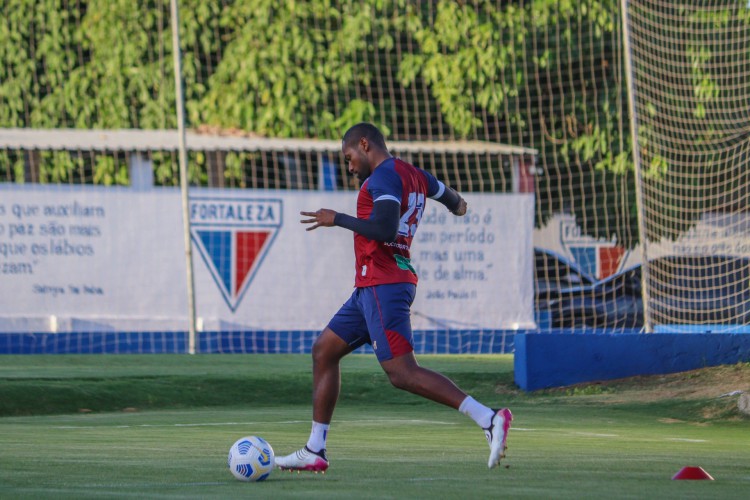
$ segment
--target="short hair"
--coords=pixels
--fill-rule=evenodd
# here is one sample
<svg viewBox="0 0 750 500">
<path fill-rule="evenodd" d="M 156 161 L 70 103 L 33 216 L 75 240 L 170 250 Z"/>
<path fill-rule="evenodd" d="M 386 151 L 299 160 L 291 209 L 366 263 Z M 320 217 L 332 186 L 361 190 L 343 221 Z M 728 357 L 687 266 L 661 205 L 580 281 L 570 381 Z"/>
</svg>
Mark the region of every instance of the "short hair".
<svg viewBox="0 0 750 500">
<path fill-rule="evenodd" d="M 385 139 L 382 133 L 374 124 L 363 122 L 350 127 L 344 135 L 342 141 L 344 145 L 348 146 L 357 141 L 363 137 L 367 139 L 369 143 L 377 148 L 386 149 Z"/>
</svg>

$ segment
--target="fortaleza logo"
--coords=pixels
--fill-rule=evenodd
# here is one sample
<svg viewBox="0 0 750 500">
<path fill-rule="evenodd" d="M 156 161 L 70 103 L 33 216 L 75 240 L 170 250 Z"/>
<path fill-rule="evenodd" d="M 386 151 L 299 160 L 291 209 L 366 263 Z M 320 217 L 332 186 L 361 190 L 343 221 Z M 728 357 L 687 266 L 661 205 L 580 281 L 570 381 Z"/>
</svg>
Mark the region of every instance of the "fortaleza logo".
<svg viewBox="0 0 750 500">
<path fill-rule="evenodd" d="M 273 242 L 282 224 L 282 200 L 276 199 L 201 197 L 191 197 L 189 206 L 192 238 L 230 310 L 235 312 Z"/>
<path fill-rule="evenodd" d="M 597 279 L 603 279 L 620 271 L 629 253 L 625 248 L 616 244 L 616 240 L 612 241 L 601 239 L 597 240 L 590 236 L 583 235 L 580 227 L 572 220 L 563 220 L 560 224 L 560 236 L 562 246 L 572 260 L 578 264 L 583 271 Z"/>
</svg>

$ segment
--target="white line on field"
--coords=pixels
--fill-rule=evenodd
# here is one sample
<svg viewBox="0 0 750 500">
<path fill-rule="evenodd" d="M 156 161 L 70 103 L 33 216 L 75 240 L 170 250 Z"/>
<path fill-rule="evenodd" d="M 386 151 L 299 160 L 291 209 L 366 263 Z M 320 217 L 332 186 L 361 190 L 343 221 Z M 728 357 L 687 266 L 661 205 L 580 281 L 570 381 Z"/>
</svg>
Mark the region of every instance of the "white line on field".
<svg viewBox="0 0 750 500">
<path fill-rule="evenodd" d="M 364 423 L 368 424 L 375 423 L 387 423 L 410 424 L 424 424 L 447 425 L 459 425 L 454 422 L 437 421 L 433 420 L 409 419 L 355 419 L 357 420 L 334 421 L 333 424 L 357 424 Z"/>
<path fill-rule="evenodd" d="M 119 428 L 123 429 L 134 428 L 153 428 L 176 427 L 209 427 L 232 426 L 245 426 L 263 424 L 267 424 L 270 422 L 216 422 L 194 423 L 154 424 L 114 425 L 83 425 L 79 426 L 73 425 L 57 426 L 51 427 L 54 429 L 64 430 L 85 429 L 110 428 Z M 380 423 L 413 424 L 459 425 L 453 422 L 413 419 L 372 419 L 366 420 L 359 419 L 355 420 L 335 420 L 334 424 L 339 425 L 343 424 Z M 274 422 L 277 424 L 306 424 L 310 421 L 295 420 L 289 421 Z"/>
<path fill-rule="evenodd" d="M 109 428 L 121 428 L 125 429 L 130 428 L 152 428 L 175 427 L 196 427 L 219 426 L 255 425 L 263 422 L 224 422 L 222 423 L 186 423 L 164 424 L 148 424 L 126 425 L 100 425 L 76 426 L 72 425 L 51 427 L 54 429 L 66 430 L 75 429 L 86 429 Z"/>
<path fill-rule="evenodd" d="M 605 437 L 609 438 L 620 437 L 616 434 L 605 434 L 601 433 L 581 432 L 573 432 L 572 434 L 583 436 L 592 437 Z"/>
<path fill-rule="evenodd" d="M 242 426 L 251 427 L 270 422 L 249 421 L 245 422 L 214 422 L 192 423 L 156 424 L 116 425 L 76 425 L 54 426 L 50 428 L 61 430 L 86 430 L 108 428 L 126 429 L 143 428 L 156 428 L 225 427 Z M 357 419 L 353 420 L 335 420 L 334 425 L 359 424 L 376 424 L 380 423 L 450 425 L 460 425 L 455 422 L 449 422 L 432 420 L 410 419 Z M 590 432 L 574 431 L 565 434 L 596 438 L 620 438 L 619 434 L 596 433 Z M 706 443 L 708 440 L 673 437 L 667 437 L 653 441 L 660 441 L 695 443 Z M 547 429 L 512 427 L 512 432 L 552 432 L 559 433 L 561 429 Z M 306 420 L 289 420 L 274 423 L 292 425 L 310 423 Z"/>
</svg>

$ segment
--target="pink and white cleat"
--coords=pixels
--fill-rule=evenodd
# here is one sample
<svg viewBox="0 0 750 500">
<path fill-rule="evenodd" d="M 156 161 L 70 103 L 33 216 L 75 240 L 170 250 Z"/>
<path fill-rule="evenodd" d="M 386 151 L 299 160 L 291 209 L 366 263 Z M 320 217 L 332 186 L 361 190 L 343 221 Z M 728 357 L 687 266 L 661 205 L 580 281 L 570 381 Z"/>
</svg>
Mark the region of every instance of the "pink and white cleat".
<svg viewBox="0 0 750 500">
<path fill-rule="evenodd" d="M 329 465 L 327 458 L 325 449 L 315 453 L 306 446 L 301 449 L 289 455 L 275 458 L 275 464 L 282 470 L 295 471 L 308 471 L 325 473 Z"/>
<path fill-rule="evenodd" d="M 511 412 L 508 408 L 504 408 L 497 411 L 493 417 L 490 426 L 484 429 L 487 440 L 490 447 L 490 453 L 488 463 L 488 467 L 491 469 L 497 466 L 501 459 L 505 457 L 505 451 L 507 448 L 507 438 L 513 417 Z"/>
</svg>

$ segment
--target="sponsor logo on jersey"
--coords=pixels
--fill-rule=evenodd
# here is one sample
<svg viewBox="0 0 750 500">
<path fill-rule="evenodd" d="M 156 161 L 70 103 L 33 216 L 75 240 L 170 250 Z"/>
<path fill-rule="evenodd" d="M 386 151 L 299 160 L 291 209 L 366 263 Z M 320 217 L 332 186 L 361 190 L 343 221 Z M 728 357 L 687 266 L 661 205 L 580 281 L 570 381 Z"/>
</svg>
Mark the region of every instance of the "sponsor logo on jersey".
<svg viewBox="0 0 750 500">
<path fill-rule="evenodd" d="M 190 198 L 189 207 L 192 239 L 229 309 L 234 312 L 242 300 L 260 267 L 282 224 L 282 201 L 278 199 L 243 198 L 208 196 L 195 196 Z"/>
</svg>

